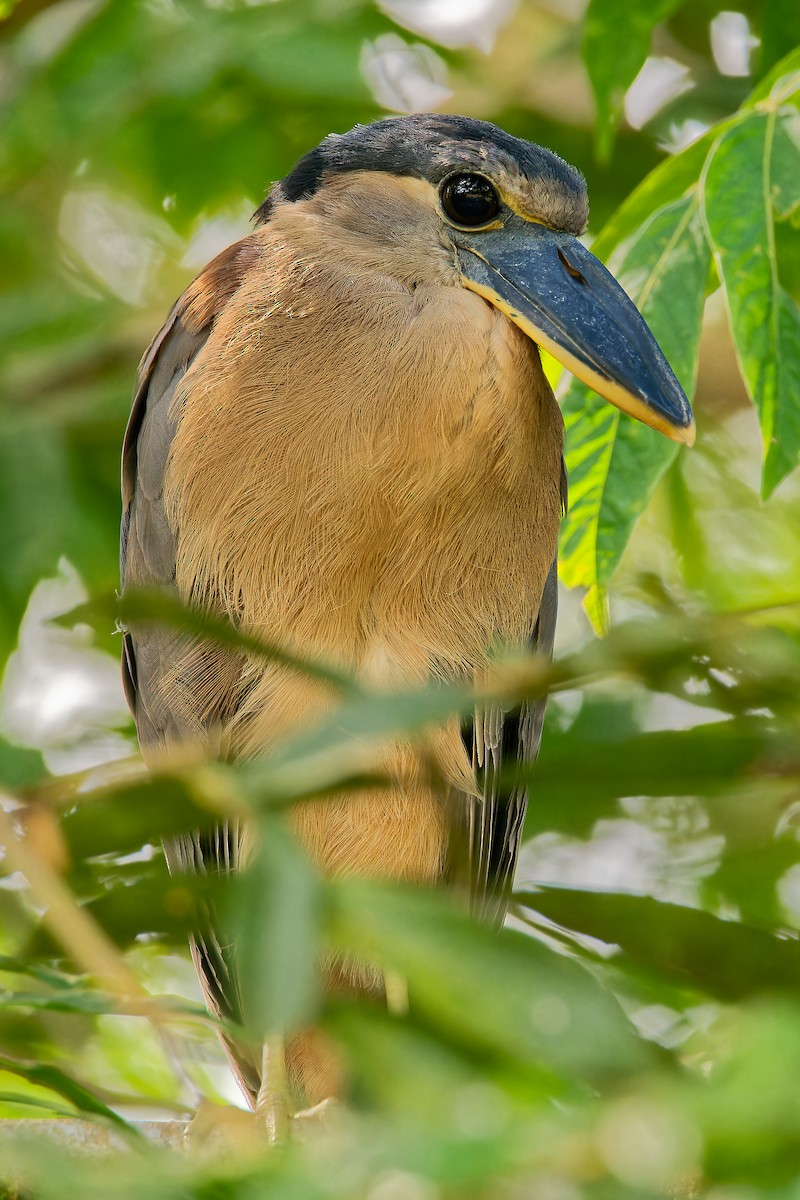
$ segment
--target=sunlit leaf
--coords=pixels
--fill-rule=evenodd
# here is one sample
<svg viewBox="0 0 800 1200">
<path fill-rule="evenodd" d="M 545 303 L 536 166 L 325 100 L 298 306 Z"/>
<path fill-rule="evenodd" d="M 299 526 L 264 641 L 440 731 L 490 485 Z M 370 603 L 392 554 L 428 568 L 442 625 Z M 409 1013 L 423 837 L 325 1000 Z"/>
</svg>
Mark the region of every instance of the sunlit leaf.
<svg viewBox="0 0 800 1200">
<path fill-rule="evenodd" d="M 775 124 L 770 168 L 771 176 L 771 200 L 776 219 L 787 220 L 795 216 L 800 205 L 800 171 L 798 171 L 798 158 L 800 154 L 800 111 L 796 114 L 785 114 Z"/>
<path fill-rule="evenodd" d="M 787 135 L 776 141 L 776 130 L 782 117 L 774 109 L 766 112 L 757 111 L 722 134 L 707 167 L 705 191 L 705 215 L 719 273 L 723 282 L 741 371 L 759 414 L 766 452 L 763 481 L 763 494 L 768 495 L 797 464 L 800 453 L 800 409 L 796 400 L 800 392 L 800 308 L 782 286 L 775 251 L 771 201 L 774 174 L 778 175 L 779 200 L 784 211 L 795 204 L 797 197 L 786 193 L 786 179 L 800 172 L 800 144 Z M 781 159 L 777 173 L 774 166 L 776 155 Z M 796 124 L 797 116 L 793 109 L 789 120 Z"/>
<path fill-rule="evenodd" d="M 48 1088 L 74 1105 L 79 1112 L 91 1117 L 101 1117 L 109 1121 L 130 1137 L 138 1137 L 137 1131 L 126 1121 L 84 1087 L 61 1070 L 53 1066 L 36 1064 L 28 1064 L 0 1055 L 0 1071 L 5 1071 L 18 1076 L 35 1085 Z"/>
<path fill-rule="evenodd" d="M 753 110 L 762 107 L 765 100 L 773 107 L 788 102 L 796 106 L 800 105 L 800 46 L 794 45 L 789 52 L 785 53 L 789 44 L 785 30 L 781 30 L 781 38 L 780 53 L 783 55 L 759 82 L 742 106 L 743 110 Z M 778 0 L 779 5 L 784 0 Z"/>
<path fill-rule="evenodd" d="M 37 1109 L 42 1113 L 68 1118 L 75 1118 L 76 1110 L 59 1104 L 57 1101 L 50 1101 L 44 1098 L 30 1095 L 22 1095 L 9 1092 L 0 1091 L 0 1105 L 25 1106 Z"/>
<path fill-rule="evenodd" d="M 593 252 L 608 263 L 644 316 L 688 396 L 693 394 L 697 367 L 700 327 L 709 261 L 700 208 L 696 175 L 705 148 L 693 147 L 654 174 L 630 202 L 630 224 L 623 209 L 593 246 Z M 583 384 L 573 380 L 562 400 L 566 427 L 566 459 L 569 478 L 569 510 L 561 533 L 560 571 L 566 585 L 591 588 L 589 604 L 598 604 L 594 596 L 606 586 L 621 556 L 634 525 L 678 449 L 674 443 L 605 402 Z M 643 210 L 653 204 L 645 218 Z"/>
</svg>

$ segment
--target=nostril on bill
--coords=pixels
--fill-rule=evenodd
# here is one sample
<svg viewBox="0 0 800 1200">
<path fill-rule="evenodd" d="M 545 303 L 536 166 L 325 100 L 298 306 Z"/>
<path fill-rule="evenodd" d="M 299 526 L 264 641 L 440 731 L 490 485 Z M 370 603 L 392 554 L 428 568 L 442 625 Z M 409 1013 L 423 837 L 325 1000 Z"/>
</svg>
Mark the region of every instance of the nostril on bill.
<svg viewBox="0 0 800 1200">
<path fill-rule="evenodd" d="M 585 285 L 587 282 L 579 269 L 572 264 L 563 250 L 560 247 L 557 251 L 558 256 L 562 264 L 570 275 L 581 283 Z"/>
</svg>

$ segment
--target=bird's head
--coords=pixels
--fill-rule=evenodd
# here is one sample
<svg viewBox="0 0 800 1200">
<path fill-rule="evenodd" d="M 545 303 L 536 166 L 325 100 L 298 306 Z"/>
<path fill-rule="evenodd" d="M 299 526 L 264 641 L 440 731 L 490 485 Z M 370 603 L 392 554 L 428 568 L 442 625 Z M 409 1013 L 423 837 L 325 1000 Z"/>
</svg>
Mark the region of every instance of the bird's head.
<svg viewBox="0 0 800 1200">
<path fill-rule="evenodd" d="M 509 135 L 490 123 L 460 116 L 420 114 L 378 121 L 326 139 L 300 161 L 291 173 L 275 187 L 257 215 L 265 220 L 276 204 L 310 199 L 329 190 L 342 198 L 342 184 L 366 172 L 381 175 L 383 202 L 352 217 L 377 240 L 402 249 L 402 230 L 392 223 L 392 188 L 397 192 L 398 210 L 414 209 L 421 237 L 412 236 L 412 220 L 406 217 L 406 231 L 418 252 L 428 236 L 432 253 L 448 250 L 457 282 L 485 299 L 580 379 L 614 405 L 676 441 L 692 445 L 696 433 L 690 404 L 643 318 L 617 281 L 579 240 L 589 218 L 586 185 L 581 173 L 549 150 Z M 344 221 L 351 195 L 338 208 Z"/>
</svg>

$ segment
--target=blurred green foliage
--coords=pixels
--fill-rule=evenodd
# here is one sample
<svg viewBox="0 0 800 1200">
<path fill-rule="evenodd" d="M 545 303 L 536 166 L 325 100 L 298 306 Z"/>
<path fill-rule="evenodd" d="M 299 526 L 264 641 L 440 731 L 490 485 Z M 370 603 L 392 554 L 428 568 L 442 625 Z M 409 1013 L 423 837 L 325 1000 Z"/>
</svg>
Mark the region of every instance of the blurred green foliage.
<svg viewBox="0 0 800 1200">
<path fill-rule="evenodd" d="M 448 83 L 447 108 L 484 117 L 553 148 L 587 173 L 595 247 L 638 302 L 688 391 L 697 390 L 699 444 L 689 455 L 570 383 L 563 394 L 572 492 L 561 557 L 564 583 L 586 591 L 589 614 L 611 632 L 596 640 L 565 592 L 561 651 L 552 669 L 512 661 L 500 665 L 491 695 L 510 703 L 552 691 L 542 753 L 535 769 L 512 923 L 500 936 L 472 924 L 447 897 L 363 880 L 323 881 L 284 832 L 279 811 L 298 800 L 371 781 L 379 746 L 474 705 L 466 688 L 375 696 L 350 680 L 148 596 L 127 597 L 128 615 L 165 620 L 324 677 L 342 696 L 333 714 L 261 763 L 176 766 L 147 776 L 136 760 L 64 774 L 55 755 L 80 736 L 38 729 L 42 699 L 5 726 L 0 744 L 0 839 L 7 842 L 0 888 L 0 1116 L 78 1113 L 119 1126 L 145 1112 L 188 1113 L 199 1096 L 229 1096 L 211 1019 L 197 1001 L 185 939 L 212 883 L 168 876 L 159 839 L 244 814 L 260 827 L 262 852 L 230 890 L 217 893 L 249 964 L 247 1012 L 259 1029 L 316 1020 L 343 1050 L 349 1097 L 327 1132 L 266 1155 L 177 1155 L 133 1145 L 126 1160 L 78 1160 L 20 1137 L 2 1148 L 0 1175 L 32 1197 L 163 1197 L 570 1200 L 706 1195 L 715 1200 L 800 1197 L 800 945 L 800 792 L 800 528 L 797 523 L 800 414 L 800 29 L 796 4 L 766 0 L 739 11 L 741 73 L 723 73 L 718 4 L 618 3 L 489 5 L 470 35 L 457 36 L 431 5 L 311 0 L 22 0 L 0 6 L 0 661 L 25 644 L 31 591 L 69 560 L 94 599 L 64 618 L 36 659 L 10 658 L 2 713 L 52 646 L 88 657 L 114 642 L 119 450 L 136 359 L 188 278 L 222 244 L 242 234 L 265 189 L 326 133 L 374 118 L 415 90 Z M 314 964 L 329 950 L 375 956 L 409 982 L 406 1015 L 323 995 Z M 627 91 L 648 56 L 679 63 L 687 81 L 643 119 Z M 88 917 L 134 985 L 127 992 L 85 943 L 67 952 L 52 917 L 59 896 L 59 929 Z M 130 727 L 112 704 L 95 724 L 131 751 Z M 26 885 L 25 853 L 40 865 Z"/>
</svg>

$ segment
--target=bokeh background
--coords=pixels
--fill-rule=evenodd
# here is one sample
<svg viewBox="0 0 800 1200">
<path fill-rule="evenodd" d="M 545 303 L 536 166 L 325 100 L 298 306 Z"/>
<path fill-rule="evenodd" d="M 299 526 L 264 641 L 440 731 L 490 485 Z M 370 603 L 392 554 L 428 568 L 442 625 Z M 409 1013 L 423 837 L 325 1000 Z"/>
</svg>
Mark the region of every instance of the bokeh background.
<svg viewBox="0 0 800 1200">
<path fill-rule="evenodd" d="M 694 393 L 699 443 L 669 458 L 627 457 L 625 420 L 617 460 L 597 508 L 614 545 L 605 558 L 579 542 L 596 481 L 582 474 L 596 410 L 549 364 L 567 413 L 576 503 L 566 530 L 555 679 L 517 885 L 528 894 L 512 920 L 533 956 L 524 973 L 517 940 L 498 951 L 425 899 L 382 906 L 382 892 L 326 892 L 329 920 L 286 926 L 285 944 L 268 947 L 277 969 L 300 978 L 291 1022 L 324 1005 L 296 961 L 313 957 L 320 939 L 367 945 L 366 910 L 424 997 L 419 1014 L 388 1029 L 372 1014 L 326 1013 L 353 1060 L 355 1111 L 336 1148 L 228 1181 L 220 1195 L 362 1195 L 372 1200 L 429 1200 L 454 1194 L 564 1199 L 659 1195 L 668 1184 L 723 1200 L 800 1195 L 800 1117 L 795 1084 L 800 1063 L 800 849 L 797 826 L 800 557 L 800 485 L 791 456 L 800 405 L 800 248 L 799 7 L 786 0 L 721 9 L 718 3 L 497 0 L 24 0 L 0 5 L 0 657 L 0 782 L 6 819 L 26 815 L 27 842 L 105 931 L 149 993 L 186 996 L 189 1026 L 176 1029 L 119 1011 L 39 918 L 51 903 L 9 853 L 0 883 L 0 949 L 7 988 L 0 995 L 0 1113 L 10 1117 L 102 1105 L 126 1116 L 187 1111 L 200 1094 L 238 1102 L 215 1040 L 190 1006 L 199 996 L 184 946 L 186 915 L 162 874 L 157 813 L 171 797 L 191 808 L 197 789 L 183 778 L 142 783 L 119 675 L 119 644 L 109 606 L 59 625 L 52 620 L 90 598 L 112 597 L 117 581 L 119 453 L 137 360 L 182 288 L 217 251 L 245 233 L 265 191 L 326 134 L 394 112 L 444 110 L 478 116 L 551 148 L 585 172 L 592 206 L 588 236 L 634 294 L 667 263 L 662 299 L 647 282 L 648 317 Z M 779 108 L 781 145 L 760 177 L 762 207 L 714 182 L 705 151 L 749 102 L 754 122 Z M 745 226 L 789 304 L 788 334 L 747 367 L 735 296 L 758 294 L 746 260 L 726 259 L 724 222 Z M 659 188 L 673 197 L 706 188 L 705 250 L 690 261 L 700 290 L 684 292 L 684 243 L 658 243 Z M 766 358 L 775 368 L 790 461 L 764 485 Z M 201 1195 L 210 1178 L 144 1167 L 106 1192 Z M 558 1086 L 513 1045 L 532 1012 L 544 1032 L 572 1050 L 546 1059 Z M 592 1029 L 602 992 L 626 1015 L 622 1050 L 609 1015 L 597 1062 L 574 1027 Z M 35 1186 L 56 1196 L 102 1184 L 57 1160 Z M 570 989 L 549 961 L 577 961 L 597 992 Z M 266 776 L 246 786 L 266 795 L 280 784 Z M 403 938 L 412 926 L 427 943 L 411 952 Z M 732 158 L 733 177 L 746 181 L 751 162 Z M 757 330 L 774 320 L 768 305 L 753 318 Z"/>
</svg>

